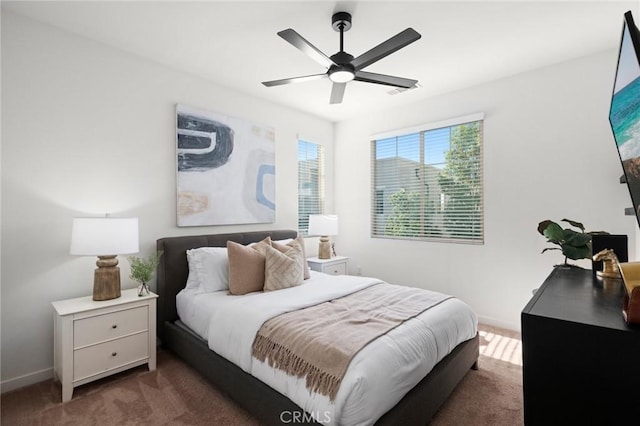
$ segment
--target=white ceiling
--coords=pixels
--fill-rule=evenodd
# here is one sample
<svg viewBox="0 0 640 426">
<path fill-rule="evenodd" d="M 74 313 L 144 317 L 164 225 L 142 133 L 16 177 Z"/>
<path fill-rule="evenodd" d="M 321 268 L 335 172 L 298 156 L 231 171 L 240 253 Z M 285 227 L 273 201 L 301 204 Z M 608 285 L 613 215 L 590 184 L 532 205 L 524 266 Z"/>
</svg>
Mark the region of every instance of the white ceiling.
<svg viewBox="0 0 640 426">
<path fill-rule="evenodd" d="M 505 1 L 499 2 L 401 1 L 252 1 L 223 2 L 219 1 L 141 1 L 137 2 L 81 1 L 60 2 L 2 1 L 2 8 L 63 28 L 109 45 L 210 80 L 223 86 L 334 121 L 341 121 L 377 109 L 409 104 L 434 95 L 453 91 L 590 54 L 618 47 L 624 11 L 638 12 L 638 2 L 592 1 Z M 264 81 L 325 72 L 324 68 L 276 35 L 278 31 L 291 27 L 330 57 L 339 50 L 339 34 L 331 28 L 331 15 L 338 11 L 351 12 L 354 26 L 345 35 L 344 49 L 355 57 L 410 26 L 423 35 L 421 39 L 368 67 L 366 71 L 417 79 L 421 87 L 390 96 L 391 87 L 359 82 L 348 83 L 342 105 L 329 105 L 331 83 L 328 79 L 267 88 L 260 83 Z"/>
</svg>

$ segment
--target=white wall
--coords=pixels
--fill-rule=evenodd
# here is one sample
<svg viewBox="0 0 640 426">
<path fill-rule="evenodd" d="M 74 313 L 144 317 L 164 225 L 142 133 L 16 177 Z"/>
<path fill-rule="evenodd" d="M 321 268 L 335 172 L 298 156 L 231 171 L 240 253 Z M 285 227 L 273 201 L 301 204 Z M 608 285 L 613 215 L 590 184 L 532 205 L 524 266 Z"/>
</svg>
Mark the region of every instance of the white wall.
<svg viewBox="0 0 640 426">
<path fill-rule="evenodd" d="M 350 269 L 355 273 L 359 265 L 364 275 L 381 277 L 389 282 L 423 287 L 456 295 L 471 305 L 483 322 L 518 330 L 520 326 L 520 312 L 532 295 L 532 290 L 540 285 L 555 265 L 564 259 L 558 252 L 539 254 L 548 245 L 536 229 L 540 220 L 569 218 L 583 222 L 588 230 L 601 230 L 629 235 L 630 258 L 635 259 L 636 220 L 623 214 L 624 207 L 632 205 L 625 185 L 618 184 L 622 171 L 608 121 L 608 108 L 611 94 L 617 52 L 611 51 L 527 73 L 400 108 L 336 125 L 335 171 L 336 188 L 335 201 L 341 227 L 337 245 L 341 253 L 351 256 Z M 484 133 L 485 245 L 472 245 L 376 239 L 370 238 L 370 134 L 471 114 L 485 112 Z"/>
<path fill-rule="evenodd" d="M 163 236 L 297 227 L 297 159 L 297 135 L 325 145 L 328 158 L 333 156 L 333 125 L 329 122 L 219 87 L 209 82 L 10 13 L 2 12 L 2 313 L 2 373 L 3 391 L 28 383 L 50 377 L 53 362 L 52 301 L 91 294 L 95 258 L 68 255 L 72 218 L 77 215 L 139 216 L 141 253 L 145 255 L 155 251 L 155 240 Z M 274 126 L 276 136 L 277 216 L 274 224 L 214 227 L 176 228 L 175 152 L 175 103 L 180 103 Z M 123 289 L 136 286 L 129 276 L 128 262 L 121 256 L 120 261 Z M 327 172 L 328 194 L 333 192 L 333 168 L 329 161 Z"/>
</svg>

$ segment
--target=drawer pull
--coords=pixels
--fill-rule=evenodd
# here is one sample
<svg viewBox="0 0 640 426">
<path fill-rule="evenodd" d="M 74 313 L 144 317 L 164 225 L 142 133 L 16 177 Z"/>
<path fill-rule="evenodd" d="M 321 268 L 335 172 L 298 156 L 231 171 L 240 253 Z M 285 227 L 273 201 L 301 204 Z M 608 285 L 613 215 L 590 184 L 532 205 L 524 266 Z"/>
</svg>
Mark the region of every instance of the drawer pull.
<svg viewBox="0 0 640 426">
<path fill-rule="evenodd" d="M 112 325 L 112 329 L 116 329 L 117 328 L 117 324 L 113 324 L 115 325 Z"/>
<path fill-rule="evenodd" d="M 112 352 L 112 354 L 110 354 L 114 357 L 117 356 L 117 352 Z"/>
</svg>

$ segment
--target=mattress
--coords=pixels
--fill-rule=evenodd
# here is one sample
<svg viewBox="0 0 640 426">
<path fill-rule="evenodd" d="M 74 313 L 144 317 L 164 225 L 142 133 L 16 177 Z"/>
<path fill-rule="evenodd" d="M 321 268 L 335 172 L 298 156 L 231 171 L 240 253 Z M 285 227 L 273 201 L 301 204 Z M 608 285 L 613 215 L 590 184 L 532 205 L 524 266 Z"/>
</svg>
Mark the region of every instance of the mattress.
<svg viewBox="0 0 640 426">
<path fill-rule="evenodd" d="M 209 343 L 209 348 L 292 400 L 320 423 L 331 425 L 370 425 L 390 409 L 440 361 L 459 344 L 474 337 L 477 332 L 477 317 L 467 304 L 456 298 L 449 299 L 411 319 L 370 343 L 354 356 L 344 377 L 335 400 L 331 402 L 327 396 L 311 392 L 306 388 L 305 379 L 288 375 L 251 356 L 251 345 L 259 328 L 267 319 L 285 312 L 306 307 L 349 294 L 364 288 L 381 283 L 378 279 L 355 276 L 334 276 L 311 271 L 311 277 L 300 286 L 266 293 L 258 292 L 235 297 L 224 291 L 205 293 L 184 289 L 176 296 L 177 311 L 183 323 Z"/>
</svg>

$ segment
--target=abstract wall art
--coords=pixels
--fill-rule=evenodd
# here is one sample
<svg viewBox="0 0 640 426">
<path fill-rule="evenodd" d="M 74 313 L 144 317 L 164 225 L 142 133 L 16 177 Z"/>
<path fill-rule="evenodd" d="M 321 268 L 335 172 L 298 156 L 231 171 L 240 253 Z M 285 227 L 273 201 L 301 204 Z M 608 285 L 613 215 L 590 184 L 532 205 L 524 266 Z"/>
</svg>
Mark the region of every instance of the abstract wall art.
<svg viewBox="0 0 640 426">
<path fill-rule="evenodd" d="M 177 226 L 199 226 L 262 223 L 275 223 L 275 140 L 273 128 L 213 112 L 201 110 L 178 104 L 176 109 L 177 195 Z"/>
</svg>

